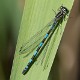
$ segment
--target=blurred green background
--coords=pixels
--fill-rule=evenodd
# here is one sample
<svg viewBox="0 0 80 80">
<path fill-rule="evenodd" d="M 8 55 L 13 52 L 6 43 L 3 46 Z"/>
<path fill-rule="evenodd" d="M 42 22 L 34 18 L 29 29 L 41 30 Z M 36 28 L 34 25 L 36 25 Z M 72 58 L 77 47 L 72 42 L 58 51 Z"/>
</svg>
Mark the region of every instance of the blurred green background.
<svg viewBox="0 0 80 80">
<path fill-rule="evenodd" d="M 9 80 L 10 75 L 11 71 L 11 69 L 14 53 L 15 47 L 17 39 L 19 27 L 20 25 L 22 15 L 24 4 L 24 0 L 0 0 L 0 80 Z"/>
<path fill-rule="evenodd" d="M 9 80 L 10 77 L 12 64 L 14 55 L 15 51 L 14 53 L 15 50 L 17 38 L 19 29 L 22 16 L 24 6 L 25 0 L 0 0 L 0 80 Z M 56 67 L 55 65 L 58 65 L 56 60 L 54 63 L 54 67 Z M 53 74 L 55 74 L 54 72 Z"/>
</svg>

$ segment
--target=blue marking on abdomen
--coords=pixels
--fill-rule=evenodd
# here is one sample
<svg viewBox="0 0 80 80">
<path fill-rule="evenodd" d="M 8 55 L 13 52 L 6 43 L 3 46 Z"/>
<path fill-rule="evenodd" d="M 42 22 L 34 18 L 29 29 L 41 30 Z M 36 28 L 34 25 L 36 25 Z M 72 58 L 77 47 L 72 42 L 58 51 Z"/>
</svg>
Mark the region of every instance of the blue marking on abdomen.
<svg viewBox="0 0 80 80">
<path fill-rule="evenodd" d="M 25 69 L 28 69 L 28 66 L 26 66 Z"/>
<path fill-rule="evenodd" d="M 36 56 L 38 52 L 36 50 L 34 53 L 34 56 Z"/>
<path fill-rule="evenodd" d="M 46 34 L 44 38 L 47 38 L 49 34 Z"/>
<path fill-rule="evenodd" d="M 29 62 L 30 62 L 31 64 L 32 60 L 31 58 Z"/>
<path fill-rule="evenodd" d="M 41 42 L 39 46 L 40 47 L 44 44 Z"/>
<path fill-rule="evenodd" d="M 53 29 L 56 24 L 56 21 L 55 21 L 51 28 L 49 29 Z"/>
</svg>

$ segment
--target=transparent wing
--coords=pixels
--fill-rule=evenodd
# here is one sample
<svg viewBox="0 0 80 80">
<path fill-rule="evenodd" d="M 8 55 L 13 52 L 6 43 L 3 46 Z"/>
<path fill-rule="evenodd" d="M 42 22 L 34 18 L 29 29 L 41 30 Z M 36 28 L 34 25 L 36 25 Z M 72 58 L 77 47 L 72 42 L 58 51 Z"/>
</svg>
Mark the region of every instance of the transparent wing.
<svg viewBox="0 0 80 80">
<path fill-rule="evenodd" d="M 54 38 L 52 45 L 50 49 L 50 51 L 47 55 L 45 59 L 43 70 L 44 70 L 48 67 L 49 63 L 49 59 L 51 54 L 51 49 L 52 49 L 54 45 L 56 40 L 56 36 L 58 33 L 59 27 L 57 27 L 57 29 L 55 33 Z"/>
<path fill-rule="evenodd" d="M 38 46 L 40 42 L 44 37 L 45 33 L 46 34 L 50 27 L 53 23 L 54 20 L 51 20 L 47 25 L 33 36 L 24 44 L 20 47 L 20 51 L 19 49 L 20 54 L 27 53 L 27 54 L 31 52 Z"/>
<path fill-rule="evenodd" d="M 40 63 L 42 66 L 46 53 L 47 52 L 50 41 L 50 39 L 45 46 L 43 50 L 43 51 L 38 59 L 35 64 L 38 65 Z"/>
<path fill-rule="evenodd" d="M 45 57 L 47 52 L 50 41 L 51 40 L 49 40 L 45 48 L 44 53 L 42 56 L 41 62 L 41 66 L 43 64 L 44 60 Z"/>
<path fill-rule="evenodd" d="M 48 48 L 51 38 L 52 34 L 51 35 L 48 40 L 41 54 L 36 63 L 38 65 L 40 62 L 42 66 L 47 52 Z M 59 29 L 57 29 L 56 34 L 58 30 Z M 45 60 L 47 61 L 49 59 Z M 54 33 L 53 32 L 53 34 L 54 34 Z M 54 40 L 55 40 L 55 39 L 54 38 Z M 54 41 L 53 40 L 53 42 L 54 42 Z M 46 63 L 47 63 L 48 62 L 46 62 Z"/>
</svg>

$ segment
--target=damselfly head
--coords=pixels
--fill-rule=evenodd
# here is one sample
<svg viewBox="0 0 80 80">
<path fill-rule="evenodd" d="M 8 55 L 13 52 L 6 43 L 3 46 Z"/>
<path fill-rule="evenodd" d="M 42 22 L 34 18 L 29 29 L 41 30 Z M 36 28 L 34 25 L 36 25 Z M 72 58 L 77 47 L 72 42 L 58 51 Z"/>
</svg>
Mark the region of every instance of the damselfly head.
<svg viewBox="0 0 80 80">
<path fill-rule="evenodd" d="M 69 12 L 69 11 L 66 7 L 62 6 L 60 8 L 64 15 L 68 14 Z"/>
</svg>

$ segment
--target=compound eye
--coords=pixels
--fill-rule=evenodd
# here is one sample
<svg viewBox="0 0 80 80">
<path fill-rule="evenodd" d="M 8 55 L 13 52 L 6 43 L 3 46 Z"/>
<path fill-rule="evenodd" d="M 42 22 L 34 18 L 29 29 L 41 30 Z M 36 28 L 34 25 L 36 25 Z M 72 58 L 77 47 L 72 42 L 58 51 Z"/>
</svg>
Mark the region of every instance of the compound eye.
<svg viewBox="0 0 80 80">
<path fill-rule="evenodd" d="M 63 9 L 64 12 L 66 12 L 66 9 Z"/>
<path fill-rule="evenodd" d="M 64 9 L 63 7 L 63 11 L 66 11 L 65 7 Z"/>
</svg>

